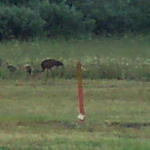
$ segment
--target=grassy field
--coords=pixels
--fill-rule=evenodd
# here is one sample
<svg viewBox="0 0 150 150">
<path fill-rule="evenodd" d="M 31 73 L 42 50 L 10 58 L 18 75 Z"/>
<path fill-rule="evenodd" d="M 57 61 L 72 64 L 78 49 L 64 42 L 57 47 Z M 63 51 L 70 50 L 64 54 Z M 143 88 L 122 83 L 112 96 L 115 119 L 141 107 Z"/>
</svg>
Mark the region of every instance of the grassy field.
<svg viewBox="0 0 150 150">
<path fill-rule="evenodd" d="M 83 63 L 84 67 L 84 77 L 90 79 L 129 79 L 150 81 L 150 49 L 149 51 L 150 45 L 150 36 L 142 35 L 135 36 L 131 35 L 127 35 L 129 36 L 119 37 L 115 36 L 111 37 L 100 37 L 95 39 L 89 40 L 63 40 L 59 39 L 55 40 L 49 40 L 47 39 L 24 42 L 15 41 L 5 42 L 0 43 L 0 59 L 3 64 L 7 62 L 19 66 L 26 64 L 31 64 L 34 68 L 36 74 L 36 70 L 40 70 L 40 64 L 42 60 L 48 57 L 60 60 L 65 64 L 64 73 L 63 78 L 68 79 L 73 78 L 75 73 L 75 64 L 79 59 Z M 9 73 L 4 67 L 0 67 L 0 78 L 9 78 Z M 61 69 L 56 69 L 53 75 L 59 77 Z M 22 77 L 23 73 L 19 73 L 15 75 L 17 78 Z"/>
<path fill-rule="evenodd" d="M 77 111 L 76 88 L 76 80 L 62 80 L 51 79 L 47 81 L 37 80 L 31 80 L 27 81 L 21 80 L 1 80 L 0 93 L 0 150 L 62 150 L 119 150 L 146 150 L 150 149 L 150 111 L 149 107 L 150 103 L 150 83 L 148 82 L 116 80 L 85 80 L 84 79 L 86 112 L 87 116 L 85 123 L 81 124 L 77 121 L 78 109 Z"/>
<path fill-rule="evenodd" d="M 150 36 L 141 35 L 135 36 L 130 35 L 122 37 L 101 37 L 90 40 L 50 40 L 46 39 L 22 42 L 18 41 L 4 41 L 0 43 L 0 97 L 0 150 L 102 150 L 146 150 L 150 149 L 150 111 L 149 107 L 150 103 L 150 41 Z M 76 86 L 75 75 L 76 69 L 75 64 L 79 60 L 83 63 L 86 111 L 87 117 L 85 123 L 81 124 L 77 119 L 78 113 L 76 95 Z M 65 67 L 61 69 L 55 69 L 48 79 L 44 73 L 39 73 L 40 67 L 40 62 L 47 57 L 57 59 L 63 62 Z M 18 70 L 14 73 L 9 72 L 5 65 L 3 65 L 7 62 L 19 67 L 25 64 L 31 64 L 34 69 L 32 76 L 27 76 L 23 70 Z M 63 70 L 63 76 L 59 75 Z"/>
<path fill-rule="evenodd" d="M 150 43 L 149 44 L 150 39 L 150 35 L 137 35 L 139 36 L 131 35 L 127 35 L 129 36 L 120 37 L 116 36 L 108 37 L 101 37 L 90 40 L 78 40 L 50 39 L 45 39 L 39 40 L 39 39 L 31 41 L 20 42 L 15 40 L 13 41 L 9 41 L 0 43 L 0 51 L 1 59 L 8 60 L 12 63 L 17 64 L 17 63 L 21 63 L 38 62 L 42 59 L 47 57 L 51 57 L 59 59 L 63 59 L 66 60 L 71 59 L 77 60 L 75 59 L 80 59 L 84 62 L 88 62 L 90 58 L 99 57 L 116 57 L 114 58 L 119 57 L 117 58 L 123 57 L 134 58 L 138 57 L 145 58 L 149 58 L 150 53 L 149 49 Z"/>
</svg>

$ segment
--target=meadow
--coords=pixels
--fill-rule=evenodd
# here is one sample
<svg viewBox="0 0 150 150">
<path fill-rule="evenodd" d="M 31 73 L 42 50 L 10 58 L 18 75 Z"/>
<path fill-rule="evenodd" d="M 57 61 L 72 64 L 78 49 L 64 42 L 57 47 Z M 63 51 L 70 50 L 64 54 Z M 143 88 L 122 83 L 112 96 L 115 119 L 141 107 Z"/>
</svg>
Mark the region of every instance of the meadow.
<svg viewBox="0 0 150 150">
<path fill-rule="evenodd" d="M 70 39 L 66 40 L 58 39 L 39 39 L 31 41 L 4 41 L 0 43 L 0 59 L 1 60 L 0 75 L 0 150 L 101 150 L 146 150 L 150 149 L 150 116 L 150 111 L 149 107 L 150 103 L 150 42 L 150 37 L 143 35 L 134 36 L 130 35 L 122 37 L 115 36 L 111 37 L 101 37 L 93 39 L 76 40 Z M 83 66 L 85 100 L 86 114 L 86 119 L 84 123 L 80 123 L 77 118 L 78 114 L 78 108 L 76 82 L 75 78 L 76 70 L 76 62 L 80 60 Z M 55 68 L 47 79 L 44 73 L 39 73 L 40 67 L 40 62 L 47 57 L 57 59 L 64 63 L 64 68 Z M 3 64 L 7 62 L 18 67 L 27 64 L 31 64 L 34 69 L 32 76 L 28 76 L 22 69 L 14 73 L 9 72 Z M 63 76 L 59 75 L 63 70 Z"/>
<path fill-rule="evenodd" d="M 78 109 L 77 107 L 78 103 L 76 97 L 76 80 L 51 80 L 47 81 L 33 80 L 27 81 L 1 80 L 0 93 L 0 150 L 32 150 L 36 149 L 43 150 L 89 150 L 101 150 L 99 149 L 108 150 L 146 150 L 150 149 L 150 142 L 149 144 L 150 136 L 149 134 L 150 130 L 150 121 L 149 117 L 150 111 L 149 107 L 150 103 L 150 82 L 115 80 L 84 80 L 85 94 L 86 118 L 85 123 L 80 123 L 77 118 L 78 114 Z"/>
<path fill-rule="evenodd" d="M 84 74 L 84 78 L 91 79 L 120 79 L 139 80 L 150 81 L 150 52 L 149 48 L 150 46 L 149 42 L 150 38 L 149 35 L 139 35 L 135 36 L 131 35 L 121 37 L 116 36 L 108 37 L 101 37 L 93 39 L 81 40 L 74 40 L 70 39 L 66 40 L 62 39 L 41 39 L 43 40 L 37 39 L 37 40 L 21 42 L 16 40 L 8 42 L 9 41 L 0 43 L 0 56 L 1 64 L 7 62 L 17 66 L 20 66 L 26 64 L 31 64 L 34 69 L 34 74 L 38 73 L 40 69 L 40 64 L 43 59 L 47 58 L 52 58 L 57 59 L 63 62 L 66 68 L 60 69 L 55 69 L 52 76 L 60 78 L 70 79 L 75 77 L 75 70 L 76 62 L 80 60 L 83 65 Z M 9 72 L 4 67 L 0 67 L 0 78 L 10 78 Z M 24 73 L 17 71 L 19 72 L 12 76 L 17 76 L 17 78 L 23 78 Z M 59 73 L 63 71 L 63 78 Z"/>
</svg>

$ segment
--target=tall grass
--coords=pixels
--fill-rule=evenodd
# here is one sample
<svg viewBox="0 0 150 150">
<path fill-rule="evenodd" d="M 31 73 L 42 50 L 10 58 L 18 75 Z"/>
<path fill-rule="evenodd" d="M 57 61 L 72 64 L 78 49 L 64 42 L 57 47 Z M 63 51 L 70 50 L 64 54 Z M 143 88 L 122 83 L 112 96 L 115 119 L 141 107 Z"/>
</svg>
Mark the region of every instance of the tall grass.
<svg viewBox="0 0 150 150">
<path fill-rule="evenodd" d="M 41 39 L 43 40 L 38 39 L 33 41 L 23 41 L 25 42 L 16 41 L 4 42 L 0 43 L 0 58 L 3 64 L 5 62 L 11 63 L 18 66 L 28 63 L 32 65 L 36 70 L 40 70 L 40 62 L 47 57 L 57 59 L 63 61 L 65 65 L 64 72 L 64 78 L 73 78 L 75 74 L 75 66 L 77 61 L 80 60 L 83 64 L 84 76 L 87 78 L 102 78 L 133 79 L 139 79 L 150 80 L 150 49 L 149 51 L 150 45 L 150 36 L 142 35 L 133 36 L 132 34 L 127 36 L 121 37 L 116 36 L 110 37 L 101 37 L 90 40 L 75 40 L 53 39 Z M 3 67 L 1 67 L 0 78 L 8 76 L 8 71 Z M 52 72 L 54 77 L 60 77 L 60 72 L 62 72 L 62 69 L 56 69 Z M 25 73 L 20 73 L 16 75 L 17 78 L 21 77 Z"/>
</svg>

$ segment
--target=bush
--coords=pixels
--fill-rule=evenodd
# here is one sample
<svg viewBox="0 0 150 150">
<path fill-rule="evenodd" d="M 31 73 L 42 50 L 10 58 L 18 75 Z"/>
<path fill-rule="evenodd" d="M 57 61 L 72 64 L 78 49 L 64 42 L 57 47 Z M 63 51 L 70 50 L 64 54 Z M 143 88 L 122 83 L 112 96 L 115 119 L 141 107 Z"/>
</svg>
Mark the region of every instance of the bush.
<svg viewBox="0 0 150 150">
<path fill-rule="evenodd" d="M 32 2 L 34 1 L 33 0 L 1 0 L 1 2 L 0 3 L 10 5 L 20 5 L 18 4 L 24 5 L 28 3 Z M 37 2 L 41 0 L 34 0 L 35 1 L 37 1 Z"/>
<path fill-rule="evenodd" d="M 91 33 L 94 27 L 94 20 L 90 19 L 85 19 L 81 11 L 77 11 L 74 7 L 69 7 L 69 6 L 64 4 L 64 3 L 57 4 L 43 3 L 40 8 L 40 12 L 42 19 L 44 19 L 46 23 L 44 28 L 47 33 L 48 36 L 55 36 L 59 35 L 68 36 L 74 36 Z"/>
<path fill-rule="evenodd" d="M 145 32 L 150 31 L 150 1 L 144 0 L 113 0 L 105 1 L 93 0 L 93 3 L 91 3 L 91 7 L 88 7 L 90 8 L 86 10 L 84 7 L 81 8 L 84 12 L 87 16 L 88 15 L 96 20 L 96 27 L 94 31 L 96 34 L 107 33 L 115 33 L 134 32 Z"/>
<path fill-rule="evenodd" d="M 13 37 L 16 38 L 24 38 L 33 37 L 38 35 L 42 35 L 43 31 L 48 36 L 64 36 L 71 37 L 85 35 L 98 34 L 96 35 L 105 34 L 119 34 L 132 32 L 133 33 L 146 33 L 150 31 L 150 0 L 88 0 L 29 0 L 0 0 L 0 39 Z"/>
<path fill-rule="evenodd" d="M 34 37 L 40 35 L 42 32 L 43 27 L 44 23 L 44 21 L 40 18 L 41 17 L 29 8 L 21 7 L 21 8 L 14 6 L 10 7 L 1 7 L 0 10 L 0 37 L 1 41 L 3 39 L 18 38 L 25 39 L 29 37 Z"/>
</svg>

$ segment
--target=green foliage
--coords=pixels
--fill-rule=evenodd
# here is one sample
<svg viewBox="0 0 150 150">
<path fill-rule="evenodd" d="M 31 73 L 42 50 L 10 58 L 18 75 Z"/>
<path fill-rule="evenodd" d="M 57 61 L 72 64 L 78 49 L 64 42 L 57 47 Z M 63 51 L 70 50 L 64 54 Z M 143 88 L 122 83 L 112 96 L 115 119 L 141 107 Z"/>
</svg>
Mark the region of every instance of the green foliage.
<svg viewBox="0 0 150 150">
<path fill-rule="evenodd" d="M 73 7 L 71 7 L 71 8 L 63 3 L 60 3 L 58 6 L 57 4 L 43 3 L 40 8 L 40 12 L 42 19 L 44 19 L 46 23 L 44 28 L 48 35 L 51 36 L 63 35 L 66 36 L 74 36 L 91 33 L 91 32 L 93 29 L 94 21 L 91 19 L 84 19 L 82 12 L 78 11 Z"/>
<path fill-rule="evenodd" d="M 96 22 L 96 27 L 94 31 L 96 34 L 105 33 L 115 33 L 134 32 L 149 31 L 150 29 L 150 17 L 149 12 L 150 2 L 148 1 L 131 1 L 119 0 L 103 1 L 95 0 L 89 5 L 92 7 L 81 7 L 85 14 L 88 14 L 90 17 L 95 18 Z"/>
<path fill-rule="evenodd" d="M 76 1 L 72 0 L 1 0 L 0 4 L 1 6 L 0 14 L 6 14 L 6 20 L 9 20 L 9 25 L 2 24 L 6 27 L 1 27 L 0 30 L 6 34 L 4 37 L 0 35 L 2 39 L 12 34 L 17 39 L 16 33 L 11 33 L 12 29 L 10 29 L 11 24 L 18 24 L 13 30 L 23 30 L 20 24 L 24 24 L 25 20 L 33 22 L 37 26 L 32 26 L 28 23 L 25 25 L 27 29 L 28 35 L 27 37 L 31 37 L 36 36 L 36 33 L 40 34 L 44 33 L 48 36 L 68 36 L 74 37 L 84 35 L 99 34 L 97 35 L 104 34 L 108 35 L 113 34 L 117 34 L 129 32 L 137 33 L 142 32 L 150 32 L 150 1 L 146 0 L 101 0 L 80 0 Z M 9 19 L 13 17 L 17 18 L 22 12 L 23 16 L 16 20 Z M 24 35 L 25 31 L 19 32 L 20 36 L 24 37 L 27 35 Z M 45 20 L 45 24 L 43 27 L 43 18 Z M 4 21 L 0 17 L 0 22 Z M 39 29 L 44 31 L 39 33 Z M 9 8 L 9 11 L 5 11 Z M 32 20 L 31 18 L 37 18 Z M 7 29 L 8 33 L 5 33 Z M 18 31 L 12 31 L 17 33 Z M 40 12 L 40 16 L 38 15 Z M 34 30 L 32 34 L 32 30 Z M 19 26 L 17 20 L 18 22 L 19 21 Z"/>
<path fill-rule="evenodd" d="M 23 5 L 36 1 L 37 2 L 41 0 L 33 0 L 35 1 L 31 0 L 1 0 L 1 2 L 0 3 L 8 5 Z"/>
<path fill-rule="evenodd" d="M 3 7 L 3 5 L 0 9 L 0 39 L 5 39 L 20 38 L 25 39 L 29 37 L 34 37 L 41 34 L 42 32 L 42 28 L 44 24 L 44 21 L 40 18 L 41 17 L 29 8 L 22 7 L 20 8 L 15 6 L 9 7 Z"/>
</svg>

